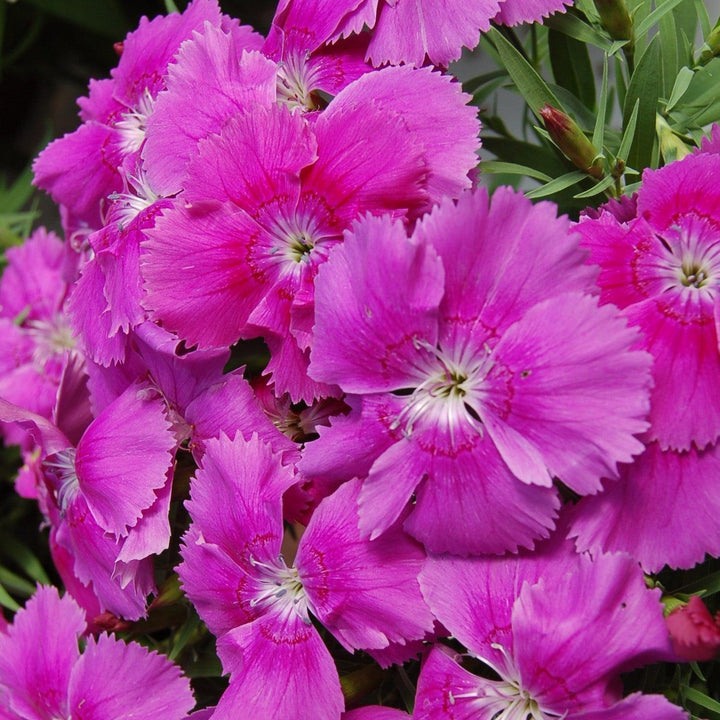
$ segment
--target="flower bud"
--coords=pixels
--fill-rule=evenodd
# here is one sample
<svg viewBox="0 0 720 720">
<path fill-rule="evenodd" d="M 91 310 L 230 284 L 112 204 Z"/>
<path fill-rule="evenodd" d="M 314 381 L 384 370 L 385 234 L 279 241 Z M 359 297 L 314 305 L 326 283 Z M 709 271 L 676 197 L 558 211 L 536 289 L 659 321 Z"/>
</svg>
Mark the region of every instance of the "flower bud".
<svg viewBox="0 0 720 720">
<path fill-rule="evenodd" d="M 599 153 L 579 127 L 570 117 L 561 111 L 546 104 L 540 111 L 546 128 L 552 139 L 566 156 L 580 169 L 595 178 L 600 179 L 604 175 L 601 163 L 598 157 Z"/>
<path fill-rule="evenodd" d="M 718 21 L 707 37 L 701 49 L 699 61 L 700 65 L 705 65 L 714 57 L 720 54 L 720 19 Z"/>
<path fill-rule="evenodd" d="M 666 618 L 666 622 L 671 638 L 673 649 L 677 656 L 687 661 L 705 661 L 713 659 L 720 650 L 720 628 L 701 599 L 697 596 L 692 596 L 688 603 L 673 610 Z"/>
<path fill-rule="evenodd" d="M 633 25 L 633 21 L 629 13 L 625 0 L 593 0 L 603 26 L 613 40 L 627 40 L 632 42 L 634 37 Z"/>
</svg>

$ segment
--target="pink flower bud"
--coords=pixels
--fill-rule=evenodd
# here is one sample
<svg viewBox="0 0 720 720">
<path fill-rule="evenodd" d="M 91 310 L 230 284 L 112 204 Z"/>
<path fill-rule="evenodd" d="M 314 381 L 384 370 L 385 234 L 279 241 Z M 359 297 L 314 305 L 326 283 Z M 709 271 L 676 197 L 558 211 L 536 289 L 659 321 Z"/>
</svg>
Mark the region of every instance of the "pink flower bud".
<svg viewBox="0 0 720 720">
<path fill-rule="evenodd" d="M 670 633 L 673 648 L 678 657 L 688 661 L 704 661 L 713 659 L 720 650 L 720 627 L 703 602 L 698 596 L 692 596 L 688 604 L 675 609 L 665 620 Z"/>
</svg>

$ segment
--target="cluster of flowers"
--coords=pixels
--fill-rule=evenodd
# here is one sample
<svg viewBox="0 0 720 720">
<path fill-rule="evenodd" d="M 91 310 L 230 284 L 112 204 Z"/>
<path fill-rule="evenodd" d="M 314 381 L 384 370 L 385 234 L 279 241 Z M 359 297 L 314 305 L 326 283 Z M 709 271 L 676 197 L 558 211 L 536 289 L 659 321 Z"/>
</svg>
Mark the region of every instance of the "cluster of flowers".
<svg viewBox="0 0 720 720">
<path fill-rule="evenodd" d="M 179 464 L 196 463 L 178 573 L 187 596 L 214 636 L 230 685 L 216 707 L 195 716 L 338 720 L 345 709 L 338 672 L 324 639 L 331 635 L 348 651 L 363 650 L 383 667 L 423 655 L 414 718 L 679 719 L 686 715 L 662 696 L 622 695 L 619 674 L 656 660 L 675 659 L 657 590 L 647 590 L 641 568 L 688 567 L 720 551 L 717 441 L 720 434 L 720 368 L 714 311 L 720 274 L 720 143 L 717 136 L 692 157 L 646 175 L 635 199 L 613 203 L 572 225 L 551 203 L 534 204 L 510 188 L 489 194 L 472 184 L 480 125 L 453 77 L 422 62 L 448 63 L 495 18 L 501 21 L 537 20 L 560 7 L 541 2 L 281 2 L 268 39 L 220 13 L 215 0 L 193 0 L 185 12 L 142 22 L 119 46 L 119 66 L 80 100 L 82 127 L 49 145 L 35 163 L 36 182 L 60 204 L 67 241 L 40 230 L 10 253 L 0 287 L 0 414 L 5 442 L 20 444 L 24 460 L 17 491 L 38 501 L 49 526 L 52 557 L 72 599 L 43 589 L 0 635 L 0 717 L 117 717 L 151 675 L 153 696 L 132 717 L 185 717 L 192 705 L 187 684 L 161 657 L 102 635 L 78 656 L 77 635 L 145 617 L 157 584 L 152 561 L 171 544 L 170 502 L 185 495 Z M 233 344 L 262 337 L 271 355 L 263 376 L 247 382 L 242 368 L 226 371 Z M 363 708 L 342 715 L 349 720 L 407 718 L 399 709 Z M 295 557 L 281 552 L 285 521 L 305 526 Z M 55 654 L 15 662 L 37 639 L 42 626 Z M 473 675 L 461 665 L 465 656 L 481 659 L 496 679 Z"/>
</svg>

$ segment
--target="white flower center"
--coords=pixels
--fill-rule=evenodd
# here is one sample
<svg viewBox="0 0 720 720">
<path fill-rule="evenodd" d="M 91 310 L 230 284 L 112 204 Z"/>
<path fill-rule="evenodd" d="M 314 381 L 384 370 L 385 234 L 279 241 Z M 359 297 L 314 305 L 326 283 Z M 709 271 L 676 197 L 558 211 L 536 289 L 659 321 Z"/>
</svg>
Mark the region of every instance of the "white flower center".
<svg viewBox="0 0 720 720">
<path fill-rule="evenodd" d="M 265 563 L 255 560 L 251 555 L 250 562 L 257 573 L 254 577 L 259 586 L 257 594 L 250 602 L 251 606 L 283 615 L 289 613 L 296 613 L 306 625 L 311 623 L 308 612 L 308 599 L 296 568 L 287 566 L 283 557 L 279 556 L 274 563 Z"/>
<path fill-rule="evenodd" d="M 54 317 L 44 320 L 29 320 L 26 324 L 26 331 L 32 338 L 35 344 L 33 359 L 36 366 L 42 369 L 49 360 L 68 350 L 73 350 L 76 345 L 72 330 L 66 317 L 59 312 Z"/>
<path fill-rule="evenodd" d="M 291 55 L 278 64 L 277 77 L 277 94 L 278 102 L 286 104 L 292 110 L 299 108 L 304 111 L 318 109 L 317 101 L 313 94 L 317 79 L 317 73 L 307 62 L 308 56 Z"/>
<path fill-rule="evenodd" d="M 154 101 L 147 87 L 139 100 L 137 107 L 132 109 L 128 112 L 123 114 L 121 119 L 115 125 L 121 136 L 121 149 L 125 154 L 130 154 L 139 150 L 145 138 L 147 120 L 153 110 Z"/>
<path fill-rule="evenodd" d="M 434 347 L 422 339 L 414 338 L 413 343 L 416 348 L 425 350 L 433 356 L 426 370 L 428 376 L 409 395 L 407 403 L 391 425 L 392 430 L 404 425 L 404 435 L 410 436 L 417 421 L 422 418 L 442 427 L 448 428 L 452 437 L 453 429 L 462 423 L 470 424 L 478 433 L 483 434 L 481 415 L 481 402 L 482 382 L 494 365 L 488 346 L 480 354 L 470 358 L 455 359 L 439 347 Z"/>
<path fill-rule="evenodd" d="M 70 448 L 48 456 L 43 462 L 44 468 L 54 475 L 57 480 L 55 488 L 56 501 L 62 515 L 66 512 L 67 508 L 77 495 L 79 491 L 79 480 L 75 468 L 76 448 Z"/>
</svg>

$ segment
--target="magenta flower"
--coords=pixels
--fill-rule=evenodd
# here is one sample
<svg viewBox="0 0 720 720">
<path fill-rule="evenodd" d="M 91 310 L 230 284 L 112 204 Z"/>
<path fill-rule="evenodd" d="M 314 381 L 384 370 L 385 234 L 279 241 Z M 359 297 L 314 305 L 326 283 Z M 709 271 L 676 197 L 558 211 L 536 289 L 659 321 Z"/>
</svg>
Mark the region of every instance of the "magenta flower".
<svg viewBox="0 0 720 720">
<path fill-rule="evenodd" d="M 438 73 L 407 68 L 391 68 L 366 75 L 342 91 L 311 125 L 304 116 L 275 105 L 254 108 L 228 120 L 220 133 L 200 142 L 198 156 L 189 164 L 184 193 L 147 234 L 143 269 L 152 316 L 189 343 L 202 349 L 228 346 L 241 337 L 264 336 L 273 355 L 266 372 L 272 374 L 276 394 L 289 393 L 293 401 L 332 394 L 333 388 L 312 381 L 307 374 L 307 358 L 312 339 L 315 273 L 351 222 L 364 212 L 417 216 L 444 193 L 458 194 L 470 183 L 466 173 L 475 165 L 477 122 L 458 85 Z M 436 99 L 436 111 L 428 115 L 422 103 L 429 94 Z M 215 321 L 205 322 L 209 312 Z M 453 133 L 444 131 L 451 122 Z"/>
<path fill-rule="evenodd" d="M 96 638 L 90 637 L 81 656 L 77 644 L 86 627 L 83 612 L 69 596 L 60 599 L 55 588 L 41 587 L 0 636 L 0 716 L 5 720 L 49 720 L 53 718 L 81 718 L 89 720 L 182 720 L 193 707 L 194 701 L 188 680 L 182 676 L 179 669 L 164 657 L 136 643 L 127 644 L 104 634 Z"/>
<path fill-rule="evenodd" d="M 295 481 L 292 470 L 255 435 L 247 442 L 239 435 L 231 442 L 226 436 L 208 442 L 201 467 L 192 483 L 189 509 L 193 522 L 184 540 L 183 563 L 178 570 L 186 592 L 211 631 L 218 636 L 218 650 L 225 669 L 231 676 L 230 686 L 219 702 L 214 719 L 235 718 L 238 706 L 250 717 L 339 718 L 344 705 L 334 662 L 310 620 L 311 613 L 348 649 L 380 650 L 424 637 L 432 628 L 432 619 L 421 598 L 417 578 L 425 556 L 420 547 L 396 528 L 372 544 L 361 537 L 357 525 L 358 482 L 348 483 L 318 506 L 299 545 L 294 566 L 288 566 L 279 551 L 283 534 L 281 496 Z"/>
<path fill-rule="evenodd" d="M 703 601 L 697 596 L 692 596 L 686 605 L 682 605 L 671 612 L 665 620 L 670 633 L 673 649 L 679 658 L 688 661 L 710 661 L 720 653 L 720 625 L 717 618 L 713 618 Z"/>
<path fill-rule="evenodd" d="M 555 476 L 581 495 L 599 491 L 602 477 L 616 477 L 616 462 L 629 461 L 643 446 L 632 436 L 646 428 L 650 357 L 630 350 L 637 337 L 611 308 L 599 308 L 593 296 L 592 274 L 568 224 L 549 204 L 534 205 L 509 189 L 500 189 L 489 204 L 485 191 L 465 195 L 456 205 L 448 200 L 419 223 L 409 241 L 400 222 L 368 218 L 355 226 L 318 274 L 315 340 L 310 370 L 314 378 L 362 396 L 362 404 L 309 445 L 302 469 L 309 475 L 366 476 L 360 495 L 360 523 L 364 532 L 377 538 L 414 499 L 403 527 L 432 551 L 471 554 L 514 550 L 548 534 L 559 501 L 552 485 Z"/>
<path fill-rule="evenodd" d="M 420 673 L 414 716 L 417 720 L 509 720 L 516 719 L 551 720 L 558 717 L 570 720 L 681 720 L 686 714 L 662 696 L 635 694 L 622 698 L 620 674 L 642 665 L 673 657 L 657 591 L 649 591 L 635 562 L 626 555 L 599 555 L 594 560 L 572 554 L 562 547 L 516 558 L 457 559 L 437 557 L 429 559 L 419 579 L 426 599 L 439 621 L 467 648 L 469 655 L 482 661 L 497 674 L 498 679 L 476 676 L 459 665 L 460 656 L 441 645 L 432 650 Z"/>
<path fill-rule="evenodd" d="M 649 440 L 658 442 L 662 449 L 688 450 L 693 443 L 699 450 L 720 439 L 720 359 L 716 326 L 716 309 L 720 284 L 720 191 L 715 180 L 720 169 L 720 156 L 713 154 L 696 154 L 656 171 L 645 170 L 642 186 L 637 195 L 637 219 L 622 223 L 606 212 L 598 220 L 585 219 L 577 227 L 594 263 L 600 266 L 601 302 L 617 305 L 631 324 L 642 331 L 641 346 L 654 356 L 653 373 L 655 381 L 651 397 Z"/>
<path fill-rule="evenodd" d="M 366 57 L 374 66 L 403 63 L 420 66 L 428 62 L 442 66 L 459 58 L 463 47 L 472 49 L 477 45 L 481 31 L 488 31 L 491 19 L 508 25 L 538 21 L 556 11 L 564 11 L 573 1 L 551 0 L 347 0 L 331 3 L 320 3 L 309 0 L 287 0 L 279 5 L 275 22 L 283 31 L 287 28 L 294 29 L 318 44 L 322 42 L 335 42 L 340 37 L 363 32 L 365 27 L 372 29 Z"/>
</svg>

